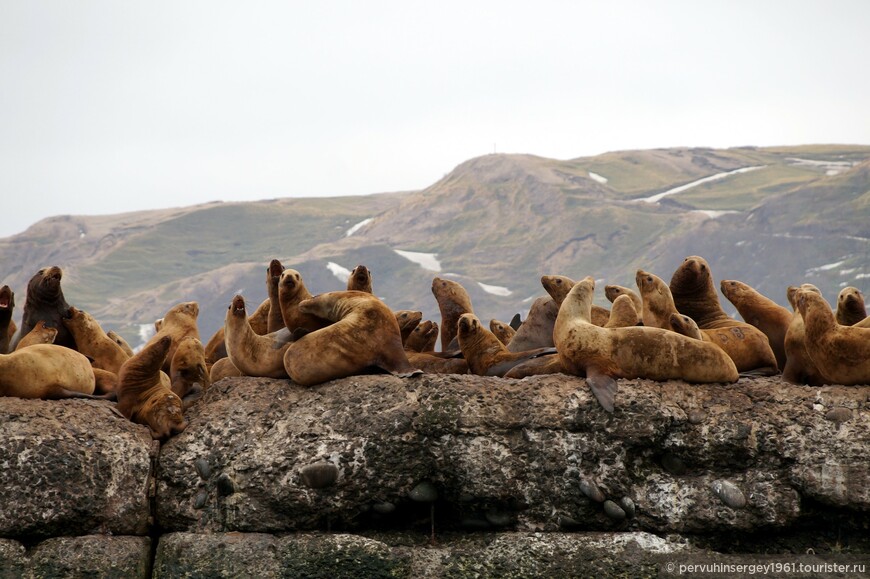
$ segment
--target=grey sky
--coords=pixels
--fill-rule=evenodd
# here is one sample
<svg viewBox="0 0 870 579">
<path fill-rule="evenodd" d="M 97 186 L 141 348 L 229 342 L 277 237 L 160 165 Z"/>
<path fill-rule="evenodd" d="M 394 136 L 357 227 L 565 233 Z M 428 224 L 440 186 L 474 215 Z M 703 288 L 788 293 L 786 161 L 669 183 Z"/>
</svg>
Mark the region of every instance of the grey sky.
<svg viewBox="0 0 870 579">
<path fill-rule="evenodd" d="M 0 237 L 20 232 L 39 219 L 56 214 L 94 214 L 188 205 L 207 201 L 357 194 L 425 188 L 466 159 L 496 150 L 564 159 L 632 148 L 840 143 L 870 144 L 870 76 L 868 72 L 870 1 L 578 1 L 216 2 L 18 1 L 0 0 Z"/>
</svg>

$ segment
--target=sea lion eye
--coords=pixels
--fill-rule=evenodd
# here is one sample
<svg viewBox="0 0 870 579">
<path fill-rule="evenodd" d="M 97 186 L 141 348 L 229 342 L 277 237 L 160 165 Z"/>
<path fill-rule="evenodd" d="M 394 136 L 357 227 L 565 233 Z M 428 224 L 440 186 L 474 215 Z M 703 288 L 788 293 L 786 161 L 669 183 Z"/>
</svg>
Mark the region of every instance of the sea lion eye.
<svg viewBox="0 0 870 579">
<path fill-rule="evenodd" d="M 652 281 L 653 281 L 651 276 L 647 276 L 647 282 L 652 283 Z"/>
</svg>

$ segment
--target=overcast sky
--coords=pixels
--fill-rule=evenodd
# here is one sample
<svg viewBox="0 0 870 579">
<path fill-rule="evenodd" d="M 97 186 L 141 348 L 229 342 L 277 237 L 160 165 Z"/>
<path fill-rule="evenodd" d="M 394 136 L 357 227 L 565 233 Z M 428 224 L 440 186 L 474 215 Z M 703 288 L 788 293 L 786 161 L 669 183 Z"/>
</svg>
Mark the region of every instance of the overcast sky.
<svg viewBox="0 0 870 579">
<path fill-rule="evenodd" d="M 189 205 L 208 201 L 361 194 L 426 188 L 466 159 L 496 151 L 566 159 L 632 148 L 840 143 L 870 144 L 870 1 L 546 1 L 453 1 L 157 2 L 0 0 L 0 237 L 20 232 L 43 217 L 61 214 L 98 214 Z"/>
</svg>

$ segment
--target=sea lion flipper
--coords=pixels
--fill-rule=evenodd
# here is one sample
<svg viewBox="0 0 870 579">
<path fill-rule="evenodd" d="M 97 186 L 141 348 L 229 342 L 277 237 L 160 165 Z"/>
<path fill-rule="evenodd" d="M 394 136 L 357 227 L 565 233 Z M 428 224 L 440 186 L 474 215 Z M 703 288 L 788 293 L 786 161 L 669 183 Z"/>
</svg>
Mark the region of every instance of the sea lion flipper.
<svg viewBox="0 0 870 579">
<path fill-rule="evenodd" d="M 513 330 L 518 330 L 522 323 L 521 318 L 519 313 L 516 313 L 511 320 L 509 324 L 511 328 L 515 329 Z"/>
<path fill-rule="evenodd" d="M 423 370 L 417 369 L 411 369 L 410 371 L 398 373 L 394 373 L 395 376 L 402 378 L 408 378 L 424 374 Z"/>
<path fill-rule="evenodd" d="M 601 405 L 604 410 L 610 413 L 614 412 L 614 401 L 617 390 L 617 381 L 612 377 L 604 373 L 597 369 L 587 367 L 586 371 L 587 373 L 586 381 L 595 397 Z"/>
<path fill-rule="evenodd" d="M 778 368 L 771 367 L 766 367 L 756 368 L 744 371 L 739 373 L 739 377 L 747 377 L 768 376 L 772 376 L 778 374 L 779 372 Z"/>
<path fill-rule="evenodd" d="M 292 341 L 296 341 L 300 339 L 309 333 L 311 331 L 302 327 L 298 327 L 292 331 Z"/>
<path fill-rule="evenodd" d="M 547 355 L 557 354 L 558 350 L 554 347 L 549 347 L 545 348 L 540 348 L 533 351 L 535 353 L 532 355 L 528 358 L 535 358 Z"/>
</svg>

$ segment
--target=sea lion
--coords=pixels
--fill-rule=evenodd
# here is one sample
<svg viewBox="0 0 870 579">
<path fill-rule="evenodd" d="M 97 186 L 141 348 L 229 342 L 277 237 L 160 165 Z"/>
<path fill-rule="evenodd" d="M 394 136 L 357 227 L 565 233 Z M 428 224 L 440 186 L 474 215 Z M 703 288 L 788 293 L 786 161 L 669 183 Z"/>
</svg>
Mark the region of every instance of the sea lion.
<svg viewBox="0 0 870 579">
<path fill-rule="evenodd" d="M 670 329 L 670 315 L 677 312 L 670 290 L 663 280 L 654 274 L 638 269 L 635 278 L 642 302 L 642 309 L 641 314 L 645 326 Z"/>
<path fill-rule="evenodd" d="M 719 285 L 723 294 L 735 307 L 740 314 L 744 321 L 757 328 L 766 335 L 776 358 L 778 367 L 784 369 L 786 361 L 785 336 L 793 316 L 792 312 L 762 294 L 747 284 L 736 280 L 722 280 Z"/>
<path fill-rule="evenodd" d="M 257 377 L 288 378 L 284 365 L 284 356 L 289 346 L 289 330 L 283 328 L 284 340 L 275 340 L 275 333 L 260 336 L 253 332 L 245 308 L 245 299 L 240 295 L 235 295 L 225 317 L 225 340 L 228 357 L 234 366 L 244 375 Z"/>
<path fill-rule="evenodd" d="M 210 378 L 206 363 L 203 345 L 197 337 L 188 336 L 180 340 L 171 361 L 169 374 L 171 390 L 182 399 L 195 390 L 198 383 L 200 392 L 209 388 Z"/>
<path fill-rule="evenodd" d="M 616 297 L 609 314 L 608 322 L 603 326 L 606 328 L 614 328 L 643 325 L 642 320 L 631 298 L 627 293 Z"/>
<path fill-rule="evenodd" d="M 169 373 L 172 359 L 181 340 L 187 337 L 200 338 L 197 322 L 199 311 L 199 304 L 194 301 L 178 303 L 168 310 L 163 319 L 160 330 L 149 340 L 148 345 L 161 340 L 165 336 L 171 337 L 171 343 L 164 364 L 163 372 Z"/>
<path fill-rule="evenodd" d="M 554 331 L 554 337 L 561 361 L 568 373 L 585 377 L 593 393 L 605 410 L 612 413 L 618 378 L 641 378 L 660 380 L 678 379 L 696 383 L 719 382 L 736 382 L 739 376 L 733 361 L 722 349 L 712 344 L 686 337 L 665 329 L 646 326 L 637 326 L 621 328 L 601 328 L 591 323 L 591 310 L 595 280 L 588 276 L 575 284 L 562 303 Z"/>
<path fill-rule="evenodd" d="M 508 324 L 492 318 L 489 323 L 490 331 L 505 345 L 509 344 L 511 340 L 516 334 L 516 330 Z"/>
<path fill-rule="evenodd" d="M 542 285 L 555 302 L 557 307 L 557 311 L 565 297 L 574 285 L 575 281 L 567 276 L 557 275 L 546 275 L 541 278 Z M 604 327 L 609 320 L 610 312 L 605 308 L 592 304 L 592 323 L 600 327 Z"/>
<path fill-rule="evenodd" d="M 703 340 L 703 334 L 695 321 L 688 316 L 674 312 L 669 317 L 669 329 L 679 334 L 698 340 Z"/>
<path fill-rule="evenodd" d="M 45 320 L 40 320 L 29 333 L 18 341 L 15 351 L 37 344 L 53 344 L 59 331 L 55 328 L 47 326 Z"/>
<path fill-rule="evenodd" d="M 266 273 L 266 281 L 267 293 L 269 301 L 269 314 L 267 320 L 267 333 L 275 332 L 285 327 L 279 300 L 279 287 L 280 277 L 285 269 L 279 260 L 273 258 L 267 268 Z"/>
<path fill-rule="evenodd" d="M 643 308 L 643 303 L 641 297 L 631 289 L 623 286 L 613 284 L 605 285 L 604 292 L 606 297 L 612 304 L 621 295 L 628 295 L 632 301 L 636 311 L 640 314 L 642 314 Z"/>
<path fill-rule="evenodd" d="M 279 283 L 279 300 L 285 327 L 292 332 L 300 328 L 305 331 L 312 331 L 326 327 L 329 322 L 316 316 L 302 312 L 299 307 L 300 302 L 313 297 L 307 288 L 299 272 L 292 269 L 286 269 L 281 275 Z"/>
<path fill-rule="evenodd" d="M 504 374 L 504 378 L 520 379 L 530 376 L 559 373 L 566 373 L 558 354 L 543 355 L 520 363 Z"/>
<path fill-rule="evenodd" d="M 394 312 L 396 318 L 399 326 L 403 344 L 405 343 L 412 332 L 418 326 L 422 319 L 422 312 L 413 310 L 400 310 Z"/>
<path fill-rule="evenodd" d="M 807 352 L 824 378 L 826 383 L 847 385 L 870 384 L 870 328 L 864 328 L 839 324 L 829 304 L 821 295 L 810 290 L 799 290 L 796 297 L 799 310 L 804 320 Z"/>
<path fill-rule="evenodd" d="M 369 293 L 373 293 L 372 282 L 372 276 L 370 271 L 365 265 L 358 265 L 353 269 L 348 278 L 346 290 L 351 291 L 361 291 Z"/>
<path fill-rule="evenodd" d="M 123 351 L 129 356 L 132 356 L 134 353 L 131 347 L 127 341 L 122 337 L 114 331 L 108 331 L 107 336 L 120 346 Z"/>
<path fill-rule="evenodd" d="M 439 335 L 439 328 L 437 323 L 429 320 L 425 320 L 420 322 L 414 329 L 408 337 L 404 344 L 406 351 L 415 352 L 433 352 Z"/>
<path fill-rule="evenodd" d="M 260 303 L 260 304 L 250 316 L 249 319 L 252 329 L 259 335 L 264 335 L 268 333 L 268 322 L 271 311 L 271 303 L 268 297 Z"/>
<path fill-rule="evenodd" d="M 512 352 L 521 352 L 541 348 L 554 347 L 552 332 L 558 310 L 558 306 L 550 296 L 542 296 L 535 299 L 530 308 L 528 315 L 505 348 Z"/>
<path fill-rule="evenodd" d="M 210 338 L 204 347 L 204 353 L 207 366 L 210 368 L 221 359 L 226 358 L 227 354 L 225 340 L 225 331 L 223 327 L 220 327 Z"/>
<path fill-rule="evenodd" d="M 57 328 L 58 332 L 54 344 L 76 349 L 75 341 L 71 333 L 62 325 L 61 320 L 63 316 L 69 308 L 69 304 L 65 300 L 61 286 L 62 272 L 61 267 L 52 266 L 39 270 L 29 281 L 24 306 L 21 326 L 18 331 L 17 337 L 10 346 L 13 350 L 20 338 L 27 335 L 40 320 L 44 320 L 48 326 Z"/>
<path fill-rule="evenodd" d="M 483 326 L 474 314 L 466 313 L 459 317 L 457 337 L 463 356 L 468 364 L 470 373 L 483 376 L 502 376 L 514 367 L 523 362 L 542 355 L 556 353 L 554 347 L 542 348 L 519 352 L 511 352 L 502 344 L 494 334 Z"/>
<path fill-rule="evenodd" d="M 93 398 L 95 387 L 94 373 L 88 359 L 82 354 L 69 348 L 51 344 L 35 344 L 7 354 L 0 355 L 0 396 L 14 396 L 24 398 L 58 399 L 69 398 Z"/>
<path fill-rule="evenodd" d="M 825 379 L 811 358 L 806 347 L 806 336 L 804 320 L 798 307 L 797 300 L 798 291 L 802 290 L 815 292 L 821 295 L 821 291 L 815 286 L 811 284 L 803 284 L 799 286 L 788 286 L 786 293 L 787 298 L 794 310 L 792 319 L 786 333 L 784 341 L 784 347 L 786 355 L 786 363 L 783 369 L 782 377 L 785 381 L 796 384 L 805 384 L 813 386 L 820 386 L 825 383 Z"/>
<path fill-rule="evenodd" d="M 776 358 L 766 335 L 760 330 L 745 322 L 741 322 L 727 315 L 721 307 L 709 265 L 701 256 L 688 256 L 673 274 L 669 287 L 671 298 L 678 312 L 687 315 L 697 323 L 703 334 L 729 354 L 742 374 L 749 372 L 755 375 L 775 375 L 779 370 Z M 642 297 L 646 302 L 647 297 L 641 289 Z M 643 317 L 646 324 L 646 310 Z"/>
<path fill-rule="evenodd" d="M 228 357 L 218 359 L 211 367 L 209 375 L 211 385 L 223 378 L 228 377 L 235 377 L 244 376 L 244 374 L 236 368 Z"/>
<path fill-rule="evenodd" d="M 146 346 L 123 364 L 120 371 L 117 390 L 118 410 L 131 421 L 149 427 L 152 438 L 164 440 L 184 430 L 187 424 L 183 416 L 183 402 L 170 388 L 170 380 L 166 373 L 161 371 L 173 342 L 172 337 L 167 334 L 149 342 Z"/>
<path fill-rule="evenodd" d="M 468 374 L 468 364 L 464 358 L 448 358 L 436 356 L 431 353 L 415 352 L 405 351 L 410 365 L 428 374 Z"/>
<path fill-rule="evenodd" d="M 10 343 L 17 329 L 17 325 L 12 318 L 14 309 L 14 293 L 8 285 L 4 285 L 0 290 L 0 354 L 5 354 L 9 352 L 10 348 Z"/>
<path fill-rule="evenodd" d="M 864 320 L 867 316 L 863 293 L 855 287 L 849 286 L 841 290 L 838 296 L 836 315 L 836 319 L 839 324 L 848 326 L 852 326 Z"/>
<path fill-rule="evenodd" d="M 91 359 L 93 367 L 118 374 L 122 365 L 130 356 L 113 340 L 108 335 L 93 316 L 87 312 L 74 307 L 70 307 L 61 321 L 74 337 L 79 351 Z"/>
<path fill-rule="evenodd" d="M 461 315 L 467 313 L 473 313 L 473 308 L 469 294 L 461 284 L 451 280 L 435 277 L 432 282 L 431 290 L 438 304 L 441 317 L 440 331 L 441 347 L 442 351 L 446 351 L 453 347 L 457 332 L 457 323 Z"/>
<path fill-rule="evenodd" d="M 338 291 L 326 293 L 304 300 L 298 304 L 298 312 L 333 322 L 329 326 L 308 333 L 291 343 L 284 356 L 285 369 L 293 381 L 303 386 L 315 385 L 330 380 L 355 375 L 371 367 L 376 367 L 401 377 L 407 377 L 423 373 L 410 365 L 402 345 L 400 330 L 394 314 L 381 300 L 369 293 L 357 291 Z"/>
</svg>

